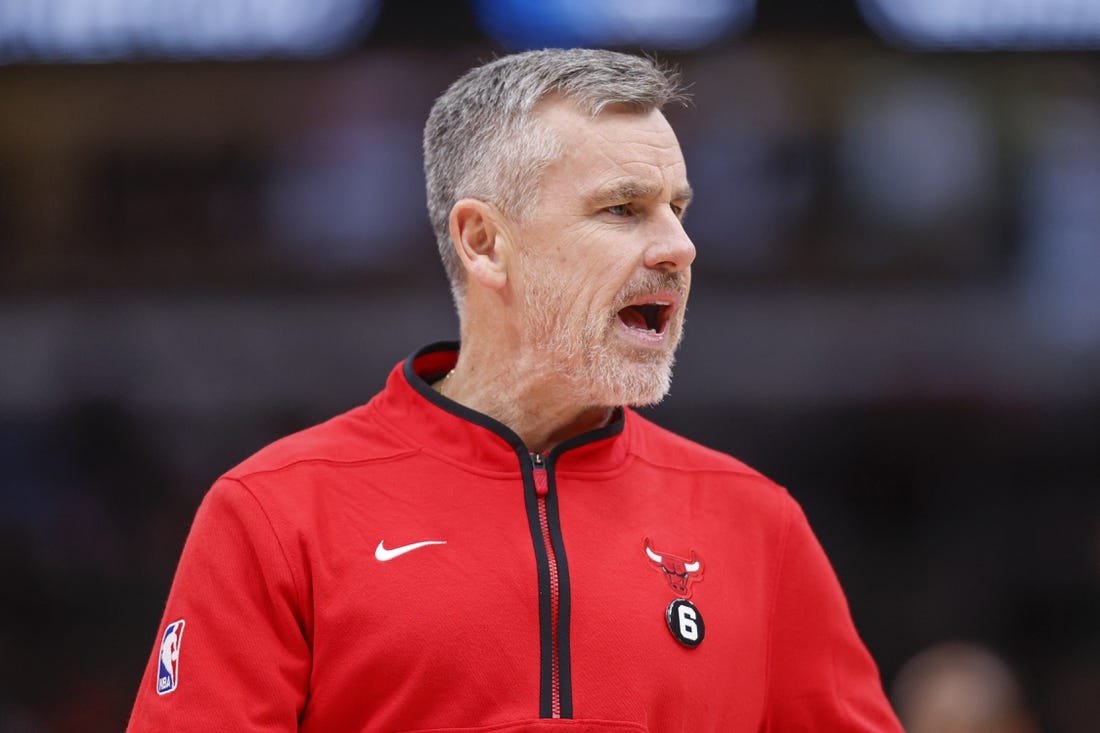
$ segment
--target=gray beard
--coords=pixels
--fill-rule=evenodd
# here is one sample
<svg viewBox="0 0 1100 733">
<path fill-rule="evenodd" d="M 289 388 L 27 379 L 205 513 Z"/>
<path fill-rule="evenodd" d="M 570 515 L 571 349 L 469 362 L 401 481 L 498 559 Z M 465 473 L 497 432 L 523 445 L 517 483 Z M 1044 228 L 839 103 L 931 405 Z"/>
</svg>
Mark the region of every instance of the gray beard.
<svg viewBox="0 0 1100 733">
<path fill-rule="evenodd" d="M 528 319 L 525 330 L 532 350 L 546 368 L 568 384 L 576 405 L 610 407 L 622 405 L 643 406 L 659 403 L 669 392 L 675 351 L 682 335 L 682 323 L 669 323 L 674 347 L 665 352 L 643 349 L 631 350 L 615 343 L 612 330 L 617 327 L 618 308 L 602 323 L 587 322 L 581 327 L 561 322 L 565 308 L 559 306 L 567 291 L 549 277 L 535 281 L 525 294 L 524 304 Z M 683 293 L 682 276 L 653 272 L 651 277 L 626 289 L 619 301 L 624 305 L 643 293 L 664 289 L 675 289 Z"/>
</svg>

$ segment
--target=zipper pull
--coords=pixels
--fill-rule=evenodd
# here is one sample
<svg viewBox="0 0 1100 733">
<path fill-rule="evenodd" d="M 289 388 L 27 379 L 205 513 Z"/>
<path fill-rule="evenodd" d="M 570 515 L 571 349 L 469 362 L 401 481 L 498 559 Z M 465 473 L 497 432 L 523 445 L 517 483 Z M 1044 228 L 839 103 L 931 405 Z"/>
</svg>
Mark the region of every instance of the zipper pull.
<svg viewBox="0 0 1100 733">
<path fill-rule="evenodd" d="M 536 491 L 536 495 L 541 498 L 546 496 L 549 490 L 545 462 L 543 455 L 537 451 L 530 454 L 533 470 L 533 475 Z"/>
</svg>

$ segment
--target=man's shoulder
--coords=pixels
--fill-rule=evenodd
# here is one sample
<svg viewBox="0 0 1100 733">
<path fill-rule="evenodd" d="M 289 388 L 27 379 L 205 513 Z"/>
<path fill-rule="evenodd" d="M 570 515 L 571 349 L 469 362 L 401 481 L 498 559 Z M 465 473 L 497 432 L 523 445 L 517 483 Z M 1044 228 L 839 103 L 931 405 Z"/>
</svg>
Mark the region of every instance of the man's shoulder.
<svg viewBox="0 0 1100 733">
<path fill-rule="evenodd" d="M 390 458 L 406 453 L 415 452 L 414 448 L 398 440 L 371 417 L 371 406 L 367 404 L 352 409 L 320 423 L 288 435 L 267 445 L 225 473 L 224 478 L 242 480 L 258 476 L 290 471 L 318 464 L 334 465 L 363 463 Z"/>
<path fill-rule="evenodd" d="M 744 462 L 724 452 L 711 448 L 659 425 L 636 413 L 632 416 L 639 434 L 635 442 L 639 454 L 648 462 L 679 470 L 711 471 L 734 474 L 775 486 L 770 479 Z"/>
</svg>

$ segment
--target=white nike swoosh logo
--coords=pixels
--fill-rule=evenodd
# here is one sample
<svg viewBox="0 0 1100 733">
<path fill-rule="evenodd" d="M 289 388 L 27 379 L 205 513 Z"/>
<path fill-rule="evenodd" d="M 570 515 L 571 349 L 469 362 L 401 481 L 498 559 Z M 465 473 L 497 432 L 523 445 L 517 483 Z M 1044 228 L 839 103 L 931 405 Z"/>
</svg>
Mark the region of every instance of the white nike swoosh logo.
<svg viewBox="0 0 1100 733">
<path fill-rule="evenodd" d="M 385 548 L 384 540 L 380 542 L 375 551 L 375 558 L 381 562 L 386 562 L 400 556 L 412 551 L 426 546 L 446 544 L 446 541 L 423 541 L 409 544 L 390 549 Z"/>
</svg>

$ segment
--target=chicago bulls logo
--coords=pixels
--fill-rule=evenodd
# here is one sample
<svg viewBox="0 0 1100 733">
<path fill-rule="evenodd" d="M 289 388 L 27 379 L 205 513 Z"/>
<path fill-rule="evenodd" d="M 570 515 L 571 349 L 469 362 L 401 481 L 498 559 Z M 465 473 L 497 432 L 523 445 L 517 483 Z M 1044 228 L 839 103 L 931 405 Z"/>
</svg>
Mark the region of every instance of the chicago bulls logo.
<svg viewBox="0 0 1100 733">
<path fill-rule="evenodd" d="M 647 537 L 644 542 L 645 552 L 650 561 L 652 567 L 664 574 L 668 581 L 672 590 L 677 594 L 686 598 L 691 596 L 690 583 L 701 580 L 702 570 L 701 561 L 693 551 L 689 551 L 690 558 L 686 558 L 665 552 L 658 552 L 653 549 Z"/>
</svg>

